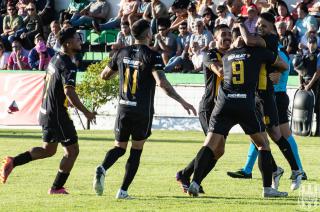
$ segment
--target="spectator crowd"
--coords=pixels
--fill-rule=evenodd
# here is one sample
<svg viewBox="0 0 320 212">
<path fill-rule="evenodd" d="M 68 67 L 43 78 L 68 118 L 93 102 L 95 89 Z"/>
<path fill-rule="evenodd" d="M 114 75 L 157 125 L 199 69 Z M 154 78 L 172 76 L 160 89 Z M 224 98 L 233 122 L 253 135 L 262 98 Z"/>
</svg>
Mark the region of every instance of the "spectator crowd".
<svg viewBox="0 0 320 212">
<path fill-rule="evenodd" d="M 281 0 L 221 0 L 217 5 L 211 0 L 174 0 L 169 8 L 160 0 L 121 0 L 117 16 L 107 19 L 110 13 L 110 2 L 106 0 L 71 0 L 67 9 L 55 13 L 54 0 L 1 0 L 1 21 L 3 26 L 1 30 L 0 53 L 0 69 L 21 70 L 44 70 L 50 59 L 60 47 L 57 41 L 56 36 L 60 29 L 71 26 L 81 29 L 93 29 L 98 32 L 111 29 L 121 29 L 114 43 L 108 44 L 111 48 L 111 54 L 122 47 L 134 44 L 134 39 L 130 32 L 130 27 L 136 20 L 143 19 L 150 21 L 154 39 L 150 47 L 161 53 L 166 72 L 201 72 L 203 56 L 208 50 L 215 47 L 215 42 L 213 35 L 216 26 L 223 24 L 232 27 L 236 20 L 241 19 L 251 34 L 256 33 L 256 24 L 259 14 L 263 12 L 270 12 L 275 16 L 276 28 L 280 42 L 285 50 L 292 58 L 297 54 L 306 59 L 312 55 L 319 61 L 318 54 L 320 43 L 319 31 L 320 11 L 320 2 L 315 0 L 301 0 L 290 10 L 286 2 Z"/>
</svg>

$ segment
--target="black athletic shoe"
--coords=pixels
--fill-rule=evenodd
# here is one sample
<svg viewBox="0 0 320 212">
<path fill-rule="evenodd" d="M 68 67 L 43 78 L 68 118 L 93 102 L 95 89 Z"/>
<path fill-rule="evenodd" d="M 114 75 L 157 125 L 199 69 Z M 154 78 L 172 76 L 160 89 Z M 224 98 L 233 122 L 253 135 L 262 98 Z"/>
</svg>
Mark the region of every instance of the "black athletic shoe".
<svg viewBox="0 0 320 212">
<path fill-rule="evenodd" d="M 227 175 L 233 178 L 237 178 L 250 179 L 252 178 L 252 174 L 250 173 L 251 174 L 246 174 L 245 171 L 244 173 L 242 169 L 239 170 L 234 172 L 227 172 Z"/>
<path fill-rule="evenodd" d="M 184 193 L 187 193 L 188 190 L 190 185 L 190 178 L 188 178 L 184 176 L 183 177 L 182 171 L 180 171 L 176 173 L 176 180 L 179 182 L 182 189 Z"/>
<path fill-rule="evenodd" d="M 302 178 L 302 180 L 308 180 L 306 173 L 303 171 Z M 291 179 L 293 179 L 293 175 L 291 175 L 289 179 L 293 180 Z"/>
<path fill-rule="evenodd" d="M 200 184 L 199 191 L 200 194 L 205 194 L 205 193 L 202 186 Z"/>
</svg>

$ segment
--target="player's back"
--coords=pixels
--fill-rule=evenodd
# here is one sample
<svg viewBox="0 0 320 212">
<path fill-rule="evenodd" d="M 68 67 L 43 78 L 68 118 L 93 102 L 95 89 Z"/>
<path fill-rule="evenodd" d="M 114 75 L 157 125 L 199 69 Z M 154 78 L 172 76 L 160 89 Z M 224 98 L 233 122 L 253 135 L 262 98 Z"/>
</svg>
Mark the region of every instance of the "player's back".
<svg viewBox="0 0 320 212">
<path fill-rule="evenodd" d="M 256 90 L 259 77 L 260 66 L 264 63 L 271 63 L 271 64 L 275 62 L 276 56 L 271 51 L 264 48 L 250 47 L 244 47 L 242 48 L 235 48 L 229 51 L 224 55 L 223 60 L 224 79 L 222 88 L 225 93 L 230 94 L 247 94 L 254 95 L 255 90 Z"/>
<path fill-rule="evenodd" d="M 161 56 L 144 45 L 133 45 L 122 49 L 118 51 L 111 62 L 111 68 L 115 62 L 119 72 L 119 80 L 120 84 L 119 95 L 119 102 L 120 108 L 124 110 L 129 111 L 140 113 L 149 114 L 149 115 L 154 113 L 154 108 L 153 108 L 155 88 L 156 83 L 154 77 L 153 79 L 152 71 L 162 69 L 163 67 Z"/>
</svg>

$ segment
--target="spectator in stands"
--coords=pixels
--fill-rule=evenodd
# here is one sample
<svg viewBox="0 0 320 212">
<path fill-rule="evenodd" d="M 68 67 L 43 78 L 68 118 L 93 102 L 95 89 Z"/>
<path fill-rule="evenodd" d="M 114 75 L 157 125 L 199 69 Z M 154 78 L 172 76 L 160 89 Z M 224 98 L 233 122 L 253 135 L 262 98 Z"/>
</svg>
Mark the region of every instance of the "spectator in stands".
<svg viewBox="0 0 320 212">
<path fill-rule="evenodd" d="M 232 28 L 234 20 L 233 18 L 234 16 L 228 12 L 227 7 L 224 5 L 219 5 L 217 8 L 217 13 L 218 17 L 215 21 L 215 26 L 217 26 L 223 24 L 227 25 L 231 28 Z"/>
<path fill-rule="evenodd" d="M 261 9 L 261 11 L 259 12 L 263 13 L 267 12 L 273 14 L 274 16 L 278 16 L 279 15 L 278 12 L 277 5 L 278 7 L 278 2 L 281 2 L 281 0 L 267 0 L 267 2 L 263 1 L 258 1 L 257 6 L 259 6 Z"/>
<path fill-rule="evenodd" d="M 320 1 L 316 2 L 315 2 L 312 7 L 307 10 L 309 10 L 309 14 L 315 17 L 318 21 L 319 24 L 320 22 Z"/>
<path fill-rule="evenodd" d="M 199 1 L 198 14 L 201 16 L 203 16 L 206 11 L 207 13 L 207 9 L 209 9 L 214 13 L 216 10 L 216 6 L 212 0 L 201 0 Z"/>
<path fill-rule="evenodd" d="M 98 22 L 103 22 L 108 15 L 109 9 L 109 4 L 104 0 L 99 0 L 92 2 L 91 3 L 78 13 L 73 14 L 73 15 L 70 20 L 71 25 L 75 27 L 83 26 L 87 26 L 91 25 L 93 20 L 97 21 Z"/>
<path fill-rule="evenodd" d="M 59 22 L 61 25 L 64 21 L 65 20 L 69 20 L 74 14 L 79 13 L 91 2 L 87 0 L 70 0 L 70 2 L 67 9 L 66 10 L 62 10 L 59 15 Z"/>
<path fill-rule="evenodd" d="M 255 34 L 256 32 L 256 25 L 258 18 L 258 12 L 256 8 L 252 5 L 248 7 L 247 10 L 248 15 L 247 18 L 244 22 L 244 24 L 249 32 L 252 34 Z"/>
<path fill-rule="evenodd" d="M 34 37 L 39 33 L 43 33 L 43 25 L 41 20 L 38 14 L 37 15 L 36 7 L 34 3 L 29 3 L 26 9 L 28 11 L 28 15 L 24 18 L 23 22 L 23 28 L 19 29 L 16 33 L 15 36 L 20 37 L 22 41 L 23 46 L 28 49 L 31 49 L 33 46 Z"/>
<path fill-rule="evenodd" d="M 24 18 L 28 15 L 27 11 L 27 7 L 29 3 L 33 3 L 33 0 L 19 0 L 16 5 L 16 6 L 18 9 L 18 15 L 22 17 L 23 18 Z"/>
<path fill-rule="evenodd" d="M 6 49 L 3 42 L 1 40 L 0 43 L 0 70 L 6 70 L 7 68 L 8 61 L 10 54 L 10 52 L 6 51 Z"/>
<path fill-rule="evenodd" d="M 175 35 L 170 32 L 168 32 L 169 25 L 169 21 L 166 19 L 160 19 L 158 25 L 158 31 L 160 32 L 155 35 L 155 42 L 153 47 L 152 48 L 153 50 L 161 53 L 162 58 L 165 65 L 168 63 L 169 59 L 173 57 L 175 55 L 177 47 L 177 44 Z"/>
<path fill-rule="evenodd" d="M 142 0 L 139 5 L 136 13 L 133 13 L 128 16 L 128 19 L 130 26 L 131 29 L 132 24 L 136 21 L 144 17 L 143 16 L 143 15 L 147 8 L 150 3 L 151 0 Z"/>
<path fill-rule="evenodd" d="M 169 60 L 168 64 L 164 67 L 165 72 L 171 72 L 176 68 L 182 67 L 183 72 L 192 70 L 193 66 L 191 60 L 190 61 L 188 52 L 191 34 L 187 29 L 187 24 L 188 23 L 184 22 L 179 25 L 179 33 L 177 39 L 177 48 L 176 55 Z"/>
<path fill-rule="evenodd" d="M 118 33 L 116 41 L 111 47 L 112 50 L 115 51 L 121 48 L 135 44 L 134 43 L 134 38 L 131 34 L 130 26 L 128 21 L 121 23 L 121 31 Z"/>
<path fill-rule="evenodd" d="M 55 20 L 57 15 L 55 9 L 55 0 L 35 0 L 36 7 L 38 12 L 38 14 L 40 17 L 45 30 L 49 30 L 49 26 L 52 21 Z M 49 34 L 48 32 L 47 34 Z"/>
<path fill-rule="evenodd" d="M 307 90 L 311 90 L 314 92 L 316 99 L 314 111 L 316 114 L 316 135 L 319 136 L 320 124 L 320 101 L 319 97 L 320 71 L 320 57 L 319 50 L 317 46 L 318 41 L 316 37 L 310 37 L 308 40 L 308 52 L 303 58 L 303 62 L 306 72 L 307 73 L 302 74 L 302 76 L 300 72 L 300 87 L 303 89 Z"/>
<path fill-rule="evenodd" d="M 201 16 L 197 14 L 196 7 L 197 6 L 193 3 L 190 3 L 188 6 L 187 10 L 188 14 L 188 18 L 187 20 L 188 26 L 188 30 L 189 32 L 193 32 L 194 27 L 195 23 L 195 22 L 197 19 L 201 19 Z"/>
<path fill-rule="evenodd" d="M 305 6 L 309 11 L 310 7 L 311 9 L 313 5 L 316 1 L 317 3 L 317 0 L 300 0 L 299 2 L 298 0 L 296 6 L 291 12 L 294 19 L 297 19 L 299 15 L 298 14 L 298 9 L 301 5 Z"/>
<path fill-rule="evenodd" d="M 287 4 L 285 2 L 281 1 L 282 2 L 279 2 L 277 7 L 278 13 L 279 15 L 276 17 L 275 22 L 286 22 L 287 28 L 288 30 L 292 30 L 294 25 L 293 26 L 294 21 L 292 16 L 290 14 Z"/>
<path fill-rule="evenodd" d="M 276 25 L 277 32 L 279 36 L 279 41 L 284 48 L 288 54 L 296 54 L 297 50 L 297 45 L 298 47 L 297 41 L 294 35 L 291 31 L 287 30 L 287 27 L 286 22 L 277 22 Z"/>
<path fill-rule="evenodd" d="M 236 15 L 237 16 L 240 14 L 241 10 L 242 4 L 241 0 L 226 0 L 226 3 L 225 1 L 228 11 L 228 13 L 232 15 L 232 16 L 234 20 Z"/>
<path fill-rule="evenodd" d="M 105 30 L 113 29 L 118 28 L 120 27 L 120 23 L 123 22 L 127 22 L 128 20 L 129 15 L 134 14 L 136 13 L 138 8 L 139 2 L 136 0 L 122 0 L 121 4 L 120 5 L 120 9 L 117 16 L 108 20 L 106 23 L 99 24 L 95 19 L 92 23 L 92 24 L 95 30 L 98 32 Z"/>
<path fill-rule="evenodd" d="M 315 38 L 316 38 L 318 46 L 319 49 L 320 47 L 320 39 L 318 35 L 317 34 L 317 28 L 315 26 L 311 25 L 308 28 L 308 30 L 302 37 L 300 41 L 298 47 L 299 45 L 299 50 L 300 48 L 303 52 L 303 54 L 307 54 L 308 50 L 308 40 L 314 37 Z"/>
<path fill-rule="evenodd" d="M 203 21 L 206 29 L 212 33 L 213 33 L 215 25 L 215 21 L 217 18 L 217 17 L 212 11 L 210 8 L 206 8 L 203 13 Z"/>
<path fill-rule="evenodd" d="M 298 18 L 293 29 L 293 33 L 297 33 L 297 38 L 300 42 L 300 40 L 305 33 L 306 33 L 308 28 L 312 25 L 316 27 L 317 28 L 318 26 L 317 21 L 314 17 L 309 15 L 307 7 L 303 4 L 301 4 L 297 9 Z"/>
<path fill-rule="evenodd" d="M 57 39 L 57 35 L 60 30 L 60 26 L 58 21 L 52 21 L 50 25 L 50 31 L 51 31 L 48 37 L 47 42 L 47 47 L 51 48 L 55 48 L 54 47 L 58 41 Z"/>
<path fill-rule="evenodd" d="M 190 47 L 192 54 L 192 59 L 191 59 L 193 64 L 193 68 L 192 73 L 197 73 L 201 71 L 202 71 L 203 67 L 203 63 L 204 53 L 201 49 L 198 43 L 199 42 L 194 41 L 192 43 L 191 41 Z"/>
<path fill-rule="evenodd" d="M 169 26 L 168 31 L 175 31 L 179 29 L 177 28 L 181 25 L 180 24 L 185 22 L 186 20 L 187 22 L 188 15 L 187 10 L 183 8 L 175 8 L 174 10 L 175 16 L 172 18 L 174 19 L 171 23 L 170 28 Z"/>
<path fill-rule="evenodd" d="M 55 53 L 55 52 L 53 49 L 46 46 L 45 41 L 42 35 L 41 34 L 37 34 L 35 37 L 34 44 L 35 42 L 35 47 L 29 52 L 28 59 L 28 63 L 31 69 L 34 70 L 45 70 L 47 67 L 52 56 L 53 57 Z"/>
<path fill-rule="evenodd" d="M 10 55 L 8 61 L 8 70 L 29 70 L 30 68 L 28 64 L 28 51 L 22 47 L 21 41 L 19 38 L 15 38 L 12 43 L 12 50 L 13 50 Z"/>
<path fill-rule="evenodd" d="M 22 27 L 23 21 L 22 17 L 21 17 L 17 14 L 17 10 L 14 4 L 10 4 L 10 2 L 7 6 L 7 12 L 9 14 L 5 16 L 3 20 L 3 32 L 1 36 L 2 39 L 5 45 L 8 45 L 8 39 L 11 39 L 11 41 L 14 37 L 15 32 Z"/>
<path fill-rule="evenodd" d="M 158 0 L 151 0 L 151 2 L 147 7 L 143 15 L 143 19 L 147 20 L 151 22 L 151 26 L 153 34 L 156 34 L 158 29 L 158 20 L 160 19 L 164 19 L 169 18 L 169 15 L 168 10 L 166 6 L 162 1 Z"/>
<path fill-rule="evenodd" d="M 240 15 L 243 17 L 247 17 L 248 15 L 248 9 L 251 5 L 252 6 L 256 8 L 256 10 L 258 10 L 256 5 L 254 4 L 252 0 L 244 0 L 242 1 L 244 5 L 241 7 L 241 10 Z"/>
<path fill-rule="evenodd" d="M 197 42 L 200 47 L 200 51 L 202 52 L 207 51 L 209 47 L 209 43 L 213 40 L 213 36 L 212 33 L 207 30 L 204 29 L 204 24 L 202 20 L 201 19 L 197 19 L 199 20 L 196 20 L 196 24 L 194 26 L 193 34 L 192 34 L 190 39 L 190 43 L 195 42 Z M 190 48 L 189 47 L 189 52 L 191 56 L 192 54 L 192 52 Z"/>
</svg>

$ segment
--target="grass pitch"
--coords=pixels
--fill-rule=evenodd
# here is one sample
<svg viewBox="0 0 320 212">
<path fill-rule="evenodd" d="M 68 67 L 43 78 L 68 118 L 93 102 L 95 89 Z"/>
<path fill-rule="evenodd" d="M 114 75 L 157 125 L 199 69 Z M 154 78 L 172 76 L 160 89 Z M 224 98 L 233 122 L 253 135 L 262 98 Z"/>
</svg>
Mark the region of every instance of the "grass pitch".
<svg viewBox="0 0 320 212">
<path fill-rule="evenodd" d="M 228 139 L 225 154 L 213 170 L 202 183 L 206 193 L 199 198 L 191 198 L 182 192 L 174 178 L 177 171 L 185 166 L 195 155 L 201 146 L 204 139 L 203 133 L 199 132 L 155 131 L 145 146 L 139 170 L 133 183 L 129 189 L 129 194 L 137 199 L 131 200 L 116 200 L 115 195 L 121 184 L 124 171 L 124 167 L 129 151 L 108 171 L 105 184 L 105 193 L 101 196 L 96 196 L 92 188 L 92 181 L 95 168 L 103 159 L 107 150 L 113 146 L 114 137 L 112 131 L 79 131 L 80 155 L 66 185 L 71 194 L 66 196 L 50 196 L 46 194 L 53 181 L 56 174 L 59 162 L 63 154 L 61 147 L 54 157 L 37 161 L 18 167 L 13 171 L 5 185 L 0 185 L 0 211 L 85 211 L 208 211 L 290 211 L 303 210 L 298 203 L 299 191 L 290 192 L 290 182 L 289 177 L 291 173 L 289 166 L 282 156 L 278 148 L 272 143 L 273 153 L 278 164 L 286 170 L 281 182 L 279 190 L 284 191 L 289 191 L 289 197 L 284 199 L 261 199 L 262 184 L 260 173 L 256 164 L 253 173 L 253 180 L 238 180 L 229 178 L 226 174 L 227 171 L 238 169 L 244 165 L 246 158 L 249 141 L 247 136 L 240 134 L 231 134 Z M 14 156 L 36 145 L 41 145 L 41 132 L 37 130 L 0 130 L 0 158 L 7 155 Z M 302 162 L 309 179 L 304 184 L 320 184 L 319 167 L 320 138 L 297 137 Z M 316 210 L 320 211 L 320 207 Z"/>
</svg>

